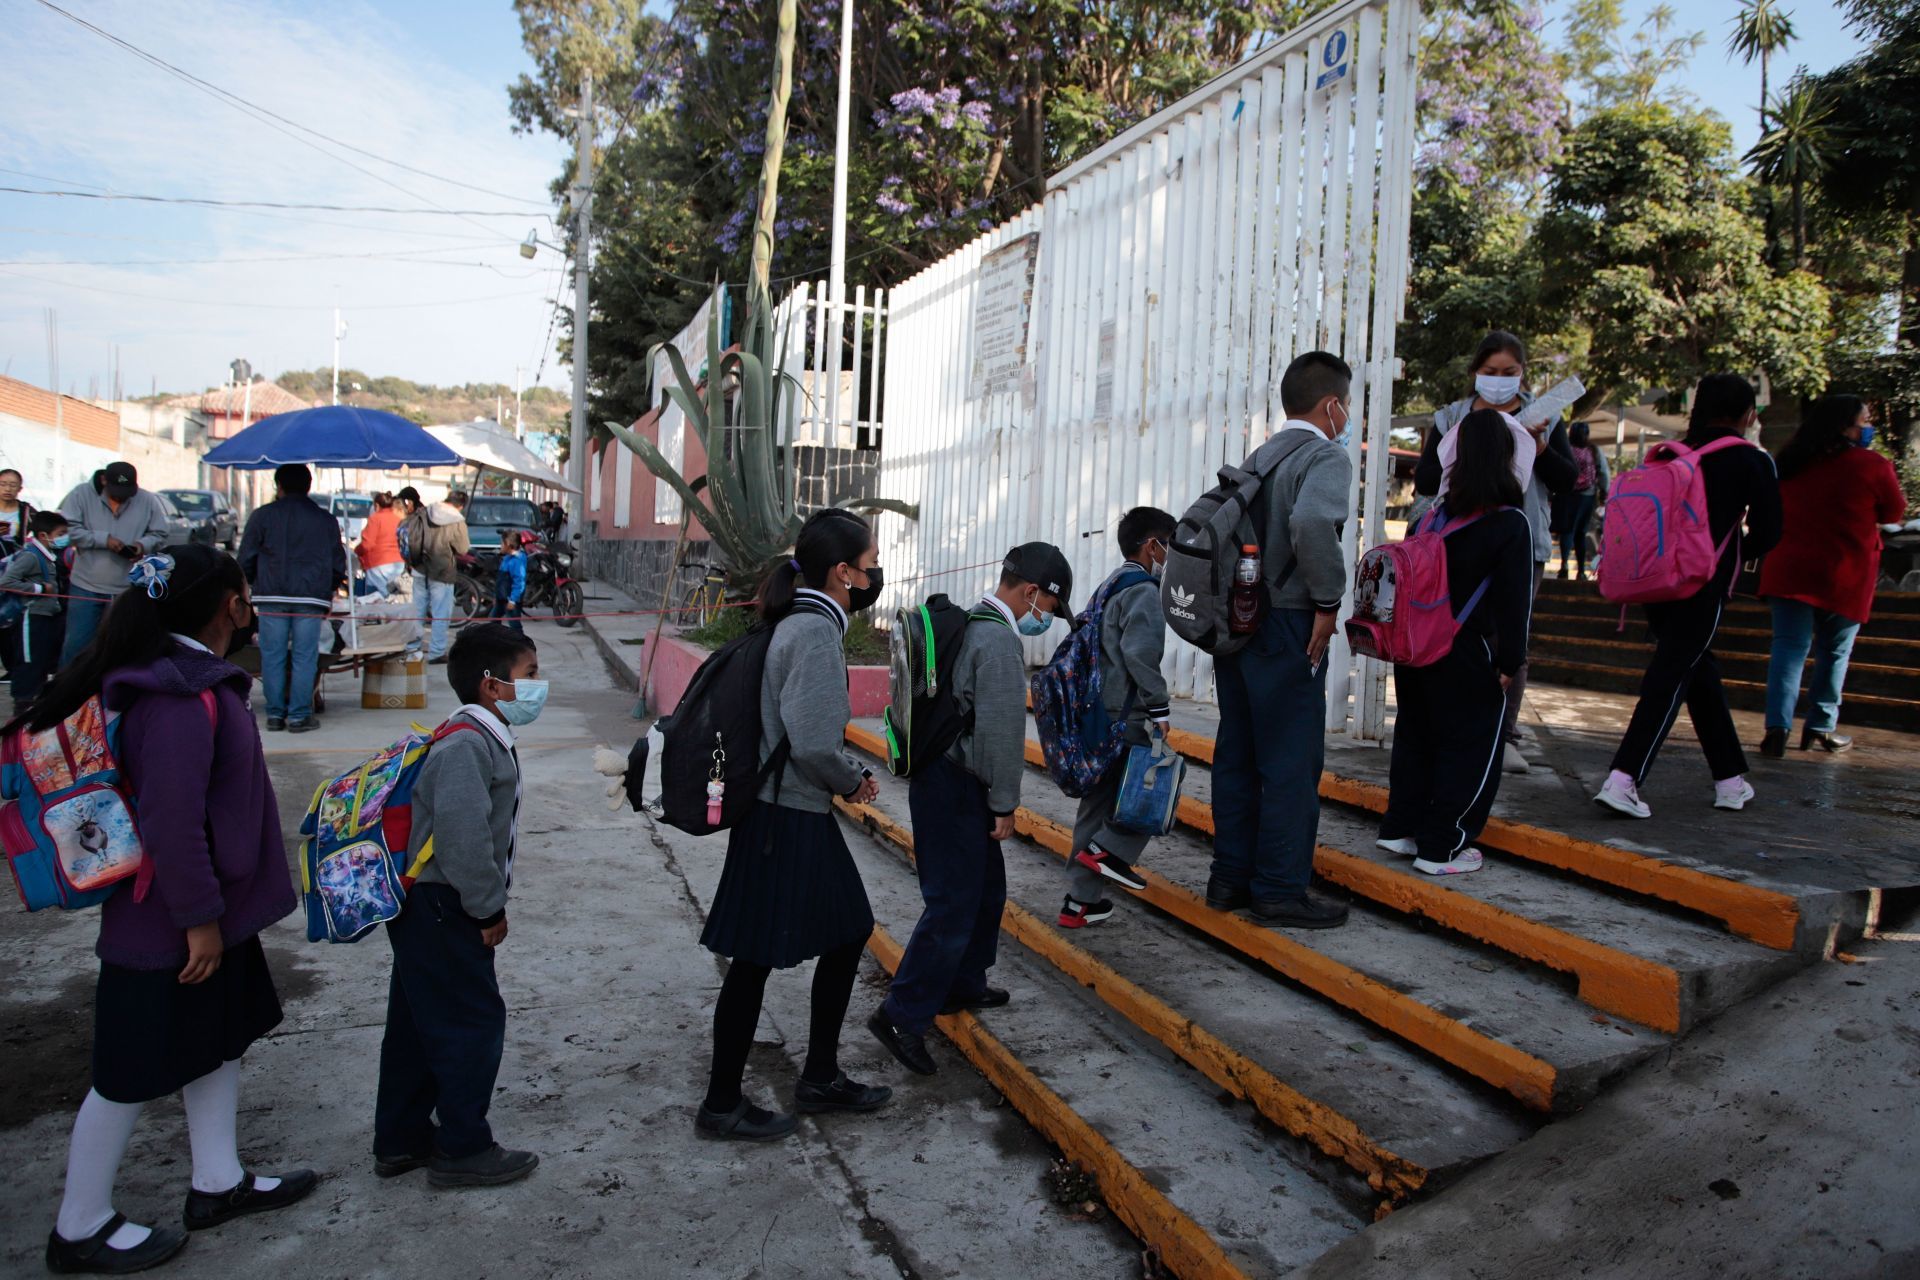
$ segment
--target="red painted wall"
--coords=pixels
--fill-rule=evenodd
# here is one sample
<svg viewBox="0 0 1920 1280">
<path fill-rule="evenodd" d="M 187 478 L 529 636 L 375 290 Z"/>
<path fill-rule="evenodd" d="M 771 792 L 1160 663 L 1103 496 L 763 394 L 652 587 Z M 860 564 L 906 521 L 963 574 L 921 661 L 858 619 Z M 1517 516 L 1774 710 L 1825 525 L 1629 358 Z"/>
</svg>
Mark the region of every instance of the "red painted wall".
<svg viewBox="0 0 1920 1280">
<path fill-rule="evenodd" d="M 656 487 L 661 483 L 634 453 L 616 441 L 597 446 L 592 456 L 592 466 L 600 471 L 600 505 L 587 507 L 587 518 L 594 523 L 597 537 L 604 540 L 677 539 L 681 530 L 678 523 L 656 523 L 654 519 Z M 690 481 L 705 474 L 706 456 L 697 435 L 689 426 L 684 431 L 684 477 Z M 615 526 L 617 468 L 627 466 L 633 474 L 628 524 L 623 528 Z M 634 433 L 658 445 L 658 410 L 645 415 L 631 426 Z M 689 527 L 688 538 L 701 541 L 707 536 L 697 519 Z M 586 498 L 591 502 L 591 477 Z"/>
</svg>

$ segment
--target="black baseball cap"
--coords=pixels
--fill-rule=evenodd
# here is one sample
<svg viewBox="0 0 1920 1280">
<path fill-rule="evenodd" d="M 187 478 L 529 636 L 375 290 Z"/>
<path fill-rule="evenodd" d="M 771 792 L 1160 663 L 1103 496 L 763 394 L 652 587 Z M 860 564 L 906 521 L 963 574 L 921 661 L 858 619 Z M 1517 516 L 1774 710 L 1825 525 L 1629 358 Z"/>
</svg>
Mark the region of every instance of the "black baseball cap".
<svg viewBox="0 0 1920 1280">
<path fill-rule="evenodd" d="M 1055 545 L 1036 541 L 1014 547 L 1007 554 L 1002 567 L 1004 571 L 1036 585 L 1056 597 L 1055 615 L 1071 623 L 1073 618 L 1070 602 L 1072 571 L 1066 556 Z"/>
<path fill-rule="evenodd" d="M 131 497 L 137 490 L 137 471 L 133 465 L 124 461 L 116 461 L 109 464 L 103 471 L 103 488 L 108 497 L 123 501 Z"/>
</svg>

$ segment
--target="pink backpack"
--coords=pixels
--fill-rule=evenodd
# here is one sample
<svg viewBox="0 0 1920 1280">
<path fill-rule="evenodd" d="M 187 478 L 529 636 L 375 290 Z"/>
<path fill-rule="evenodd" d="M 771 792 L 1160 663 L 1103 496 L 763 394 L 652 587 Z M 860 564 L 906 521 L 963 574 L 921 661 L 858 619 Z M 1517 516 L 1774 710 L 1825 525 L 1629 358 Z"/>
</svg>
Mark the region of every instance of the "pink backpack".
<svg viewBox="0 0 1920 1280">
<path fill-rule="evenodd" d="M 1354 587 L 1354 614 L 1344 623 L 1349 644 L 1355 653 L 1406 666 L 1423 667 L 1437 663 L 1449 653 L 1462 623 L 1478 604 L 1490 585 L 1491 577 L 1482 581 L 1457 615 L 1452 610 L 1444 538 L 1479 520 L 1478 514 L 1447 526 L 1445 508 L 1435 508 L 1405 541 L 1370 548 L 1359 562 Z"/>
<path fill-rule="evenodd" d="M 1609 601 L 1625 604 L 1680 600 L 1697 594 L 1712 578 L 1728 540 L 1715 544 L 1710 531 L 1706 490 L 1699 459 L 1722 448 L 1749 445 L 1743 438 L 1729 435 L 1695 450 L 1677 442 L 1663 442 L 1651 448 L 1641 465 L 1619 477 L 1612 486 L 1603 523 L 1600 559 L 1597 574 L 1600 594 Z"/>
</svg>

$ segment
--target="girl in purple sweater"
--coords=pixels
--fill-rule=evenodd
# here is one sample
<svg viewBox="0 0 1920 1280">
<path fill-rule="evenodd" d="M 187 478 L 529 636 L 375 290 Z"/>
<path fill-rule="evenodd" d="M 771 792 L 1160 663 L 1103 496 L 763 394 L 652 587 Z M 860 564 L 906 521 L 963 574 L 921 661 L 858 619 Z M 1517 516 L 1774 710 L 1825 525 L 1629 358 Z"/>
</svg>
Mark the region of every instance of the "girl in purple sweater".
<svg viewBox="0 0 1920 1280">
<path fill-rule="evenodd" d="M 255 624 L 246 581 L 232 556 L 197 544 L 137 562 L 89 647 L 55 679 L 31 711 L 4 729 L 49 730 L 98 693 L 109 711 L 120 712 L 120 762 L 154 876 L 142 901 L 128 879 L 102 906 L 91 1089 L 81 1105 L 71 1137 L 64 1195 L 45 1258 L 54 1272 L 118 1274 L 151 1268 L 181 1250 L 188 1237 L 177 1229 L 131 1223 L 111 1205 L 117 1170 L 144 1103 L 177 1092 L 185 1103 L 194 1172 L 183 1215 L 188 1231 L 290 1204 L 311 1192 L 318 1177 L 305 1169 L 275 1178 L 247 1172 L 237 1157 L 236 1121 L 240 1057 L 282 1017 L 258 933 L 296 908 L 277 808 L 248 697 L 250 678 L 224 657 L 244 645 Z"/>
</svg>

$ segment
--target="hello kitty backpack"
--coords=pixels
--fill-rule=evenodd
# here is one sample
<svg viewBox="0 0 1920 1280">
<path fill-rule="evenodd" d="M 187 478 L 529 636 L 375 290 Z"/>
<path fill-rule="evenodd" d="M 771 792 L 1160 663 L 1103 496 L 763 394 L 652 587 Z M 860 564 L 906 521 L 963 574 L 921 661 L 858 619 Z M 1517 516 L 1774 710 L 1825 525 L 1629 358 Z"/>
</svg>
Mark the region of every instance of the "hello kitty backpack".
<svg viewBox="0 0 1920 1280">
<path fill-rule="evenodd" d="M 0 740 L 0 841 L 22 900 L 29 912 L 51 906 L 78 910 L 105 901 L 125 879 L 133 878 L 135 901 L 145 900 L 154 871 L 139 836 L 133 799 L 127 790 L 118 755 L 122 719 L 95 695 L 57 725 L 35 733 L 22 726 Z M 210 688 L 198 694 L 210 720 L 218 726 L 216 697 Z"/>
</svg>

